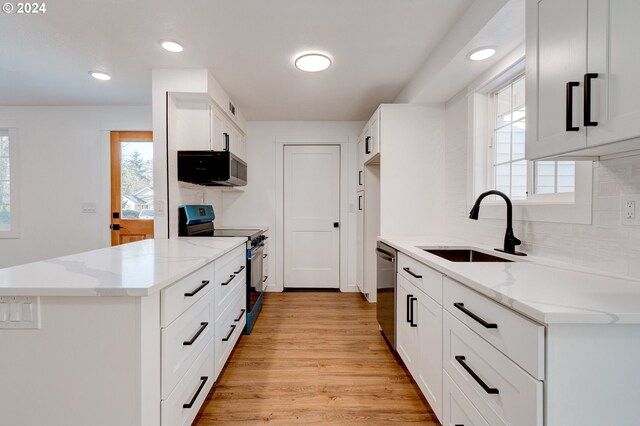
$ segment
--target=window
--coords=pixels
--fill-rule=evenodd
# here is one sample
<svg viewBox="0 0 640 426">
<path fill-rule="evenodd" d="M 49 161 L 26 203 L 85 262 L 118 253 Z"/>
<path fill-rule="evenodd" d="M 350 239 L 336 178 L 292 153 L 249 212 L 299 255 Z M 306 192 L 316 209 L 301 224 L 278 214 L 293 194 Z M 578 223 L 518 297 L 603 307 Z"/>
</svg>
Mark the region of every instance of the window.
<svg viewBox="0 0 640 426">
<path fill-rule="evenodd" d="M 10 213 L 11 209 L 10 176 L 10 159 L 9 136 L 7 131 L 0 130 L 0 231 L 11 231 L 11 222 Z"/>
<path fill-rule="evenodd" d="M 525 85 L 530 84 L 526 80 L 524 50 L 523 45 L 511 54 L 512 63 L 508 65 L 503 62 L 495 65 L 467 87 L 467 103 L 471 133 L 469 166 L 474 170 L 468 176 L 467 206 L 471 206 L 482 192 L 495 188 L 509 195 L 513 201 L 513 220 L 584 224 L 592 223 L 592 182 L 593 164 L 589 161 L 544 161 L 530 162 L 525 159 L 526 127 Z M 493 203 L 488 199 L 482 209 L 481 217 L 497 219 L 504 219 L 504 202 L 497 197 Z"/>
<path fill-rule="evenodd" d="M 489 98 L 491 103 L 490 126 L 492 134 L 490 139 L 489 156 L 491 175 L 488 182 L 493 182 L 496 189 L 508 195 L 512 200 L 517 201 L 529 200 L 541 194 L 573 193 L 575 189 L 575 161 L 537 161 L 532 163 L 525 160 L 525 142 L 526 120 L 525 95 L 525 76 L 521 74 L 490 93 Z"/>
<path fill-rule="evenodd" d="M 17 149 L 15 146 L 15 132 L 8 129 L 0 129 L 0 237 L 10 238 L 17 237 L 18 224 L 17 217 L 17 180 L 16 165 Z"/>
</svg>

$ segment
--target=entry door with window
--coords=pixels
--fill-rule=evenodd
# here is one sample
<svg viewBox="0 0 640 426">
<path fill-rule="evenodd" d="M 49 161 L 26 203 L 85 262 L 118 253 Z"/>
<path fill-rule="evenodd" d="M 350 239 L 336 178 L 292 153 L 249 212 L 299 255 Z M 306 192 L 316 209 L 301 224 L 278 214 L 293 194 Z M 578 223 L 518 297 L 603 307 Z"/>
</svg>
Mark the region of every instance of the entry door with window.
<svg viewBox="0 0 640 426">
<path fill-rule="evenodd" d="M 340 146 L 327 145 L 321 146 L 284 146 L 284 286 L 288 288 L 339 288 L 340 242 Z"/>
<path fill-rule="evenodd" d="M 154 224 L 153 157 L 152 132 L 111 132 L 111 236 L 112 246 L 153 238 L 154 234 Z"/>
</svg>

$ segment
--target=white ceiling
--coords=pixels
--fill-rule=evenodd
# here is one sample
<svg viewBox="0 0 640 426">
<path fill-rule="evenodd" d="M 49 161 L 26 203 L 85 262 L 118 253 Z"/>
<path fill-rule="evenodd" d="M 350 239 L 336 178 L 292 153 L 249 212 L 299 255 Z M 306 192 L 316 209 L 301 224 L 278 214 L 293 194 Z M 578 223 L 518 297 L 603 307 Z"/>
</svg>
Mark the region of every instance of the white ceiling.
<svg viewBox="0 0 640 426">
<path fill-rule="evenodd" d="M 58 0 L 46 3 L 47 11 L 42 15 L 1 14 L 0 19 L 0 105 L 145 105 L 151 102 L 151 68 L 208 68 L 233 99 L 248 120 L 365 120 L 379 103 L 392 102 L 474 0 L 138 0 Z M 333 66 L 327 71 L 315 74 L 302 73 L 292 66 L 295 53 L 311 50 L 326 52 L 333 58 Z M 181 42 L 186 50 L 180 54 L 171 54 L 161 49 L 158 42 L 167 38 Z M 88 75 L 88 70 L 104 70 L 114 77 L 110 82 L 97 82 Z"/>
</svg>

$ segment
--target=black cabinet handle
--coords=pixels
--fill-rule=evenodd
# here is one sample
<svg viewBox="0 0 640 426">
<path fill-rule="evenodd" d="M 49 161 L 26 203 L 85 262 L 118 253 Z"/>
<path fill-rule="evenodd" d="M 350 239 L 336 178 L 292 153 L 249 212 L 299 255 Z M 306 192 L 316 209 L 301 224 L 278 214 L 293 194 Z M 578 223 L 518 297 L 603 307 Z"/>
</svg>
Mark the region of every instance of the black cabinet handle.
<svg viewBox="0 0 640 426">
<path fill-rule="evenodd" d="M 369 154 L 371 153 L 370 146 L 370 142 L 371 136 L 367 136 L 365 139 L 365 154 Z"/>
<path fill-rule="evenodd" d="M 184 294 L 185 297 L 192 297 L 209 284 L 211 282 L 208 280 L 203 280 L 201 285 L 195 289 L 190 292 Z"/>
<path fill-rule="evenodd" d="M 422 278 L 422 275 L 415 274 L 413 271 L 411 271 L 409 267 L 404 267 L 403 270 L 408 273 L 415 278 L 420 279 Z"/>
<path fill-rule="evenodd" d="M 245 313 L 246 311 L 245 309 L 241 309 L 241 313 L 240 314 L 238 318 L 234 319 L 235 322 L 239 322 Z"/>
<path fill-rule="evenodd" d="M 221 283 L 222 286 L 225 286 L 229 284 L 236 276 L 237 275 L 230 275 L 230 278 L 225 282 Z"/>
<path fill-rule="evenodd" d="M 268 278 L 268 276 L 264 276 L 264 278 L 262 282 L 264 283 L 264 281 L 265 283 Z"/>
<path fill-rule="evenodd" d="M 363 210 L 362 205 L 362 200 L 363 196 L 361 194 L 358 199 L 358 208 L 360 211 Z"/>
<path fill-rule="evenodd" d="M 222 338 L 222 341 L 228 341 L 236 327 L 236 325 L 230 325 L 231 328 L 226 337 Z"/>
<path fill-rule="evenodd" d="M 411 317 L 410 326 L 413 327 L 417 327 L 419 326 L 415 323 L 414 322 L 414 313 L 413 302 L 419 300 L 415 297 L 411 297 L 410 302 L 411 313 Z"/>
<path fill-rule="evenodd" d="M 499 390 L 496 388 L 491 388 L 471 369 L 465 362 L 465 356 L 455 356 L 456 361 L 461 365 L 488 394 L 498 394 Z"/>
<path fill-rule="evenodd" d="M 189 403 L 183 404 L 183 408 L 188 408 L 186 409 L 192 408 L 200 393 L 204 387 L 209 377 L 205 376 L 201 376 L 200 381 L 201 379 L 201 382 L 195 394 Z"/>
<path fill-rule="evenodd" d="M 486 328 L 498 328 L 498 325 L 494 323 L 489 323 L 464 307 L 464 303 L 458 302 L 457 302 L 453 304 L 456 308 L 460 310 Z"/>
<path fill-rule="evenodd" d="M 208 325 L 208 322 L 201 322 L 200 327 L 193 337 L 189 340 L 183 342 L 183 345 L 188 346 L 188 345 L 192 345 L 197 339 Z"/>
<path fill-rule="evenodd" d="M 267 258 L 268 254 L 263 254 L 263 259 Z"/>
<path fill-rule="evenodd" d="M 578 127 L 573 126 L 572 120 L 573 112 L 573 88 L 579 86 L 579 82 L 567 82 L 566 85 L 566 132 L 573 131 L 579 131 Z"/>
<path fill-rule="evenodd" d="M 362 177 L 363 171 L 359 171 L 358 174 L 358 179 L 359 185 L 363 185 L 362 181 Z"/>
<path fill-rule="evenodd" d="M 224 151 L 229 151 L 230 139 L 230 138 L 229 134 L 225 132 L 224 134 L 223 132 L 225 145 Z"/>
<path fill-rule="evenodd" d="M 406 318 L 407 323 L 411 324 L 412 323 L 411 314 L 411 300 L 413 296 L 414 295 L 408 294 L 407 295 L 407 302 L 406 300 L 407 306 L 406 310 L 407 314 L 407 320 Z"/>
<path fill-rule="evenodd" d="M 234 274 L 238 274 L 244 270 L 245 268 L 245 266 L 241 266 L 238 271 L 235 271 Z"/>
<path fill-rule="evenodd" d="M 599 122 L 591 121 L 591 80 L 598 77 L 598 73 L 588 73 L 584 75 L 584 126 L 597 126 Z"/>
</svg>

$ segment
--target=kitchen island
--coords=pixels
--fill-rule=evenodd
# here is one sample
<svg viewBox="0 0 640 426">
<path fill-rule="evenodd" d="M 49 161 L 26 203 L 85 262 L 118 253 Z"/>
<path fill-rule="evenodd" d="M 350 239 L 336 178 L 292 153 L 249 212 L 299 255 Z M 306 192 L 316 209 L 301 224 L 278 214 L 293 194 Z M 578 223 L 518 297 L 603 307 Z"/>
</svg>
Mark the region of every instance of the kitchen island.
<svg viewBox="0 0 640 426">
<path fill-rule="evenodd" d="M 0 270 L 0 345 L 2 349 L 1 376 L 6 385 L 0 386 L 0 423 L 11 425 L 162 425 L 190 424 L 237 341 L 245 322 L 246 261 L 245 238 L 178 238 L 161 240 L 147 240 L 13 267 Z"/>
<path fill-rule="evenodd" d="M 497 252 L 490 248 L 444 238 L 383 238 L 379 240 L 398 250 L 396 307 L 397 351 L 443 424 L 561 426 L 615 424 L 637 424 L 636 400 L 640 393 L 640 367 L 637 362 L 640 355 L 640 281 L 532 256 L 522 257 Z M 480 252 L 478 257 L 497 256 L 499 261 L 471 261 L 450 255 L 452 250 Z"/>
</svg>

